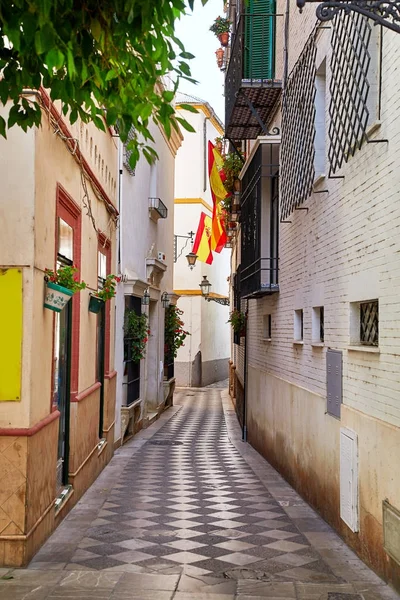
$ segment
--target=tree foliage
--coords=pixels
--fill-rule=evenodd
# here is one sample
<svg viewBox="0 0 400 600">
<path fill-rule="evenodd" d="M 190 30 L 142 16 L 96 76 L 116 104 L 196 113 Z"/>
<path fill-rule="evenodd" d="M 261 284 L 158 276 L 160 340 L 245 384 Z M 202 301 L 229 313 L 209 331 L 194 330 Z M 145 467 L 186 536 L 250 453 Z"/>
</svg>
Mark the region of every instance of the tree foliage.
<svg viewBox="0 0 400 600">
<path fill-rule="evenodd" d="M 42 111 L 38 102 L 21 95 L 25 89 L 39 89 L 41 85 L 50 91 L 51 100 L 61 100 L 64 113 L 73 124 L 79 117 L 85 122 L 92 121 L 98 128 L 104 130 L 106 126 L 117 125 L 122 141 L 126 141 L 129 132 L 133 127 L 137 135 L 130 143 L 132 167 L 138 161 L 140 149 L 149 162 L 155 157 L 149 125 L 151 119 L 161 124 L 169 136 L 173 127 L 178 128 L 178 123 L 190 131 L 192 127 L 183 119 L 175 115 L 171 104 L 180 78 L 191 79 L 190 68 L 187 60 L 193 58 L 185 49 L 174 33 L 175 20 L 184 14 L 188 6 L 192 10 L 194 0 L 61 0 L 14 0 L 9 2 L 0 2 L 0 68 L 2 75 L 0 82 L 0 103 L 5 104 L 10 98 L 12 102 L 6 122 L 0 115 L 0 134 L 6 138 L 6 129 L 18 124 L 25 130 L 41 122 Z M 165 89 L 158 84 L 165 74 L 173 74 L 174 89 Z"/>
</svg>

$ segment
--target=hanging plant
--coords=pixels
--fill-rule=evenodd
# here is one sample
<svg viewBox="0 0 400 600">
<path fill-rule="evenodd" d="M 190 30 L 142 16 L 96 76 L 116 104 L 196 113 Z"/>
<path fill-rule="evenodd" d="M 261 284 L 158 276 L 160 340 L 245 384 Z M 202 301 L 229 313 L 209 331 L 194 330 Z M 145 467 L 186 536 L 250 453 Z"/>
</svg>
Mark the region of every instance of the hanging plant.
<svg viewBox="0 0 400 600">
<path fill-rule="evenodd" d="M 210 32 L 211 30 L 217 37 L 221 34 L 225 33 L 229 33 L 231 23 L 230 23 L 229 19 L 219 16 L 215 19 L 215 20 L 213 24 L 210 28 Z"/>
<path fill-rule="evenodd" d="M 110 300 L 112 298 L 116 295 L 116 284 L 120 282 L 121 278 L 113 274 L 109 274 L 106 278 L 102 289 L 97 291 L 93 293 L 93 296 L 100 299 L 104 301 Z"/>
<path fill-rule="evenodd" d="M 150 332 L 148 325 L 148 318 L 146 314 L 142 314 L 138 315 L 134 310 L 127 310 L 125 314 L 124 332 L 125 340 L 130 344 L 132 352 L 132 359 L 134 362 L 138 362 L 145 357 L 145 352 L 146 346 Z"/>
<path fill-rule="evenodd" d="M 236 334 L 245 334 L 246 316 L 242 311 L 235 309 L 231 313 L 229 318 L 227 322 L 230 323 L 233 329 Z"/>
<path fill-rule="evenodd" d="M 66 305 L 72 296 L 77 292 L 86 287 L 86 283 L 77 279 L 76 274 L 79 270 L 74 266 L 63 266 L 55 271 L 49 269 L 45 269 L 46 292 L 44 303 L 44 307 L 54 311 L 55 312 L 60 312 Z"/>
<path fill-rule="evenodd" d="M 243 153 L 230 152 L 226 155 L 224 159 L 223 169 L 226 178 L 224 182 L 224 186 L 226 190 L 229 194 L 233 194 L 236 190 L 237 185 L 235 182 L 240 180 L 238 178 L 244 164 L 244 157 Z"/>
<path fill-rule="evenodd" d="M 176 358 L 178 349 L 184 345 L 184 341 L 190 333 L 183 329 L 184 323 L 180 317 L 184 312 L 174 305 L 170 305 L 166 311 L 165 316 L 165 344 L 164 351 L 166 355 Z"/>
</svg>

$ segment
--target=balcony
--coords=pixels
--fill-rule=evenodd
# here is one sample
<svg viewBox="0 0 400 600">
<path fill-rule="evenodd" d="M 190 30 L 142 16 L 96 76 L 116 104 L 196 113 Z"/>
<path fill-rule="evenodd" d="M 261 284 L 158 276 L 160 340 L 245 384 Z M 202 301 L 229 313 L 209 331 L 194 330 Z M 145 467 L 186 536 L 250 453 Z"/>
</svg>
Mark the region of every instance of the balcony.
<svg viewBox="0 0 400 600">
<path fill-rule="evenodd" d="M 152 220 L 156 222 L 159 218 L 163 218 L 163 219 L 167 218 L 168 212 L 167 208 L 161 200 L 160 198 L 149 198 L 149 215 Z"/>
<path fill-rule="evenodd" d="M 240 294 L 241 298 L 255 298 L 279 292 L 278 274 L 279 224 L 279 162 L 280 136 L 268 136 L 258 139 L 253 151 L 242 172 L 241 223 L 241 253 Z"/>
<path fill-rule="evenodd" d="M 236 31 L 232 36 L 231 54 L 225 82 L 225 116 L 226 138 L 234 140 L 254 139 L 266 132 L 265 126 L 281 93 L 282 81 L 275 79 L 276 60 L 275 56 L 276 34 L 276 13 L 265 13 L 259 14 L 245 14 L 241 15 Z M 275 2 L 268 2 L 269 6 L 274 7 Z"/>
</svg>

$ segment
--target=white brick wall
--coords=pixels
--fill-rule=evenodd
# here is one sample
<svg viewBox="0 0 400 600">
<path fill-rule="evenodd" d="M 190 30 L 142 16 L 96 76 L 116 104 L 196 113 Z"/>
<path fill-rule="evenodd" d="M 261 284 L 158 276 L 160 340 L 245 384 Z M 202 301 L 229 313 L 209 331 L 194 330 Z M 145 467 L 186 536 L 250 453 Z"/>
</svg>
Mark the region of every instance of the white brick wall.
<svg viewBox="0 0 400 600">
<path fill-rule="evenodd" d="M 326 396 L 326 348 L 343 350 L 343 402 L 351 407 L 395 425 L 400 425 L 400 379 L 399 370 L 400 348 L 400 161 L 400 67 L 396 58 L 400 50 L 400 36 L 384 29 L 382 65 L 381 126 L 371 135 L 373 139 L 388 139 L 389 143 L 365 144 L 341 170 L 344 179 L 326 179 L 318 186 L 329 193 L 313 194 L 304 205 L 309 211 L 296 211 L 290 216 L 291 224 L 280 224 L 280 293 L 249 302 L 249 364 L 321 395 Z M 348 350 L 350 343 L 350 302 L 379 298 L 380 328 L 378 353 Z M 303 16 L 296 15 L 293 2 L 291 13 L 289 73 L 315 22 L 315 5 L 306 6 Z M 323 348 L 311 346 L 311 328 L 312 306 L 325 306 L 325 344 Z M 293 327 L 294 309 L 304 308 L 304 345 L 293 345 Z M 272 342 L 263 341 L 262 317 L 270 311 L 272 315 Z M 243 349 L 235 347 L 234 358 L 239 374 L 243 373 Z M 318 36 L 320 60 L 327 51 L 326 36 L 331 34 L 325 31 Z M 327 110 L 329 105 L 329 55 L 327 61 Z"/>
</svg>

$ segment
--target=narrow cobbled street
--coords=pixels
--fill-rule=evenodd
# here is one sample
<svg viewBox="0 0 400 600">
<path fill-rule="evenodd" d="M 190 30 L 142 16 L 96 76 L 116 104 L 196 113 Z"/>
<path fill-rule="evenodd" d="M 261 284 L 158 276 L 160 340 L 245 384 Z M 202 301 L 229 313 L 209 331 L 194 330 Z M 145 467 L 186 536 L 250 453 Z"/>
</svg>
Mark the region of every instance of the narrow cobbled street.
<svg viewBox="0 0 400 600">
<path fill-rule="evenodd" d="M 212 387 L 200 390 L 178 390 L 175 396 L 175 406 L 163 414 L 162 418 L 119 450 L 95 483 L 39 552 L 27 569 L 16 570 L 0 569 L 0 600 L 38 600 L 66 598 L 177 600 L 255 600 L 262 598 L 285 600 L 363 600 L 392 599 L 400 598 L 357 558 L 336 535 L 254 450 L 240 440 L 240 431 L 225 388 Z"/>
</svg>

